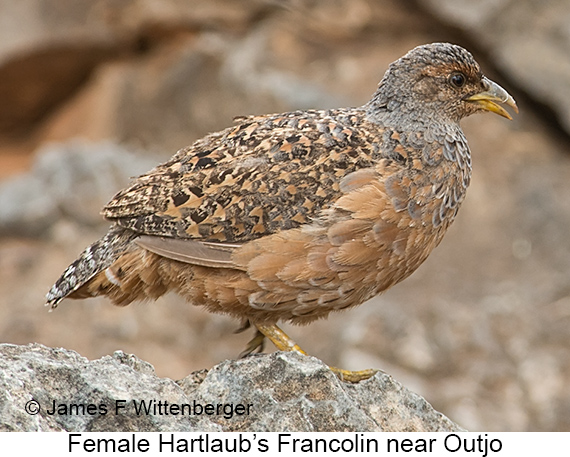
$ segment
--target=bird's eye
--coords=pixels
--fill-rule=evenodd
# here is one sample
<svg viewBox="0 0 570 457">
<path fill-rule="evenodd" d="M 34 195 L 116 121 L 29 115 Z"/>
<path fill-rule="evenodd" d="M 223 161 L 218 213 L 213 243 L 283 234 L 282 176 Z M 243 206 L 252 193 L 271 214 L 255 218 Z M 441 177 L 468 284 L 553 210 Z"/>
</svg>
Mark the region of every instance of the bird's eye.
<svg viewBox="0 0 570 457">
<path fill-rule="evenodd" d="M 454 72 L 449 78 L 449 80 L 452 85 L 457 88 L 460 88 L 464 86 L 466 82 L 466 78 L 465 75 L 459 72 Z"/>
</svg>

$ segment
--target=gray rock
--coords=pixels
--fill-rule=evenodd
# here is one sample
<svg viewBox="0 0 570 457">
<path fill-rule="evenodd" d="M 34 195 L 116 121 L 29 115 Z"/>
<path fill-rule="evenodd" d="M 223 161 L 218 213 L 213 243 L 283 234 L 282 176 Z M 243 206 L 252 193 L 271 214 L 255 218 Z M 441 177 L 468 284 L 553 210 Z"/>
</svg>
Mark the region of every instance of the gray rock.
<svg viewBox="0 0 570 457">
<path fill-rule="evenodd" d="M 130 178 L 150 169 L 156 164 L 156 159 L 145 158 L 111 142 L 101 142 L 95 143 L 76 140 L 65 143 L 55 143 L 47 145 L 39 150 L 32 170 L 28 173 L 0 182 L 0 235 L 18 234 L 35 235 L 43 233 L 52 224 L 65 215 L 85 224 L 94 225 L 104 222 L 100 214 L 101 208 L 119 189 L 127 184 Z"/>
<path fill-rule="evenodd" d="M 347 105 L 349 101 L 333 94 L 306 78 L 306 75 L 296 75 L 290 71 L 284 71 L 266 63 L 271 61 L 273 51 L 270 45 L 275 24 L 265 24 L 255 29 L 244 38 L 236 43 L 227 54 L 221 70 L 222 81 L 230 87 L 235 87 L 247 95 L 248 99 L 266 99 L 275 100 L 287 110 L 302 109 L 310 109 L 315 107 L 328 108 Z"/>
<path fill-rule="evenodd" d="M 92 362 L 69 350 L 49 348 L 38 344 L 23 346 L 1 344 L 0 349 L 0 431 L 319 431 L 462 431 L 460 427 L 435 410 L 421 397 L 409 391 L 387 374 L 379 373 L 370 379 L 355 385 L 340 382 L 325 365 L 317 359 L 290 353 L 259 355 L 236 361 L 225 361 L 207 371 L 195 372 L 178 382 L 157 377 L 152 366 L 134 356 L 119 352 Z M 177 405 L 183 404 L 192 406 L 193 414 L 176 414 Z M 143 403 L 154 410 L 137 414 L 136 407 L 141 407 Z"/>
<path fill-rule="evenodd" d="M 120 38 L 113 30 L 113 26 L 105 22 L 105 14 L 98 5 L 84 0 L 58 2 L 50 0 L 28 0 L 19 2 L 0 1 L 0 98 L 4 101 L 0 106 L 0 134 L 23 133 L 49 111 L 75 92 L 96 65 L 118 53 Z"/>
<path fill-rule="evenodd" d="M 222 0 L 193 0 L 189 2 L 174 0 L 117 1 L 111 0 L 29 0 L 15 1 L 0 0 L 0 119 L 0 134 L 24 133 L 42 119 L 48 112 L 73 95 L 90 76 L 95 69 L 104 62 L 121 55 L 141 53 L 139 46 L 143 43 L 156 43 L 156 38 L 177 34 L 182 28 L 242 28 L 267 7 L 263 0 L 249 1 L 246 6 L 241 2 L 230 2 Z"/>
</svg>

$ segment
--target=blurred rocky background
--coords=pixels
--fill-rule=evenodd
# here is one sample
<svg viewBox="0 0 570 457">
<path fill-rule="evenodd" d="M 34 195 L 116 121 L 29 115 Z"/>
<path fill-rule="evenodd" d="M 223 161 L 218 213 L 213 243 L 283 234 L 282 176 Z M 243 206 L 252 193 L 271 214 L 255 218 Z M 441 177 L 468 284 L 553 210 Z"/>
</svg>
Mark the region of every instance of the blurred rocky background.
<svg viewBox="0 0 570 457">
<path fill-rule="evenodd" d="M 42 307 L 46 291 L 81 250 L 108 229 L 98 210 L 130 180 L 205 134 L 229 126 L 234 116 L 302 109 L 364 104 L 374 91 L 388 64 L 416 45 L 436 41 L 453 41 L 471 50 L 488 76 L 502 84 L 518 101 L 521 113 L 511 122 L 490 114 L 465 119 L 463 126 L 472 148 L 474 167 L 472 185 L 458 218 L 439 248 L 411 278 L 371 302 L 308 327 L 284 327 L 304 348 L 329 364 L 354 369 L 379 367 L 427 399 L 433 406 L 466 429 L 492 431 L 570 431 L 570 2 L 557 0 L 221 0 L 0 0 L 0 342 L 22 344 L 33 342 L 72 349 L 93 360 L 121 349 L 153 364 L 159 376 L 181 379 L 193 371 L 236 357 L 253 334 L 233 334 L 239 324 L 226 317 L 209 314 L 171 294 L 157 302 L 115 308 L 104 299 L 65 302 L 52 314 Z"/>
</svg>

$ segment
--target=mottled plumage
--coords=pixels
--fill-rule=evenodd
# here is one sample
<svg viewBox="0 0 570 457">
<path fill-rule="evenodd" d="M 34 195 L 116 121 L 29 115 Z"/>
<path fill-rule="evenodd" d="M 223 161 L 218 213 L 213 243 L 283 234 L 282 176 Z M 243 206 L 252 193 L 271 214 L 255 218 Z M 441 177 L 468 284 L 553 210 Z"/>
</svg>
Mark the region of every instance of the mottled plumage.
<svg viewBox="0 0 570 457">
<path fill-rule="evenodd" d="M 483 109 L 510 117 L 497 103 L 505 103 L 516 109 L 514 101 L 502 88 L 485 78 L 471 55 L 460 47 L 442 42 L 416 48 L 389 67 L 371 101 L 362 107 L 319 111 L 315 110 L 238 118 L 234 126 L 200 139 L 117 194 L 102 212 L 114 224 L 106 236 L 89 247 L 68 269 L 48 293 L 48 305 L 54 307 L 63 299 L 107 294 L 115 304 L 125 305 L 135 300 L 154 299 L 173 289 L 192 303 L 251 322 L 282 349 L 291 349 L 293 344 L 282 344 L 275 325 L 280 320 L 304 324 L 334 311 L 358 305 L 411 275 L 437 245 L 456 216 L 471 178 L 471 156 L 459 119 Z"/>
</svg>

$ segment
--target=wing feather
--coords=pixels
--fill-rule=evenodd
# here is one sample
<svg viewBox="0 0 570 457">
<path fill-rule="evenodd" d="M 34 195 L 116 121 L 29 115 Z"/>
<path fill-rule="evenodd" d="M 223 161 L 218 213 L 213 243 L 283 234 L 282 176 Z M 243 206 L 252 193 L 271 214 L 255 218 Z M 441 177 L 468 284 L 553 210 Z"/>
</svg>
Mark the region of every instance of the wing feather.
<svg viewBox="0 0 570 457">
<path fill-rule="evenodd" d="M 154 253 L 167 258 L 195 265 L 218 268 L 239 268 L 231 259 L 233 251 L 241 246 L 240 244 L 220 243 L 205 242 L 196 240 L 186 240 L 143 235 L 135 240 L 136 244 Z"/>
<path fill-rule="evenodd" d="M 375 161 L 370 146 L 379 143 L 384 132 L 382 128 L 363 128 L 366 122 L 364 110 L 341 110 L 296 112 L 244 118 L 235 126 L 207 136 L 179 152 L 170 160 L 134 181 L 130 187 L 118 193 L 103 210 L 103 215 L 123 227 L 144 235 L 205 241 L 234 242 L 242 243 L 310 223 L 325 209 L 330 207 L 349 188 L 356 187 L 369 178 L 370 172 L 365 172 L 339 186 L 339 180 L 357 170 L 372 167 Z"/>
</svg>

